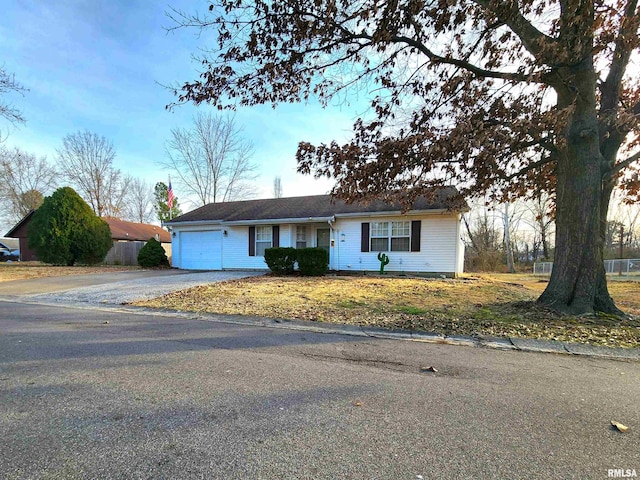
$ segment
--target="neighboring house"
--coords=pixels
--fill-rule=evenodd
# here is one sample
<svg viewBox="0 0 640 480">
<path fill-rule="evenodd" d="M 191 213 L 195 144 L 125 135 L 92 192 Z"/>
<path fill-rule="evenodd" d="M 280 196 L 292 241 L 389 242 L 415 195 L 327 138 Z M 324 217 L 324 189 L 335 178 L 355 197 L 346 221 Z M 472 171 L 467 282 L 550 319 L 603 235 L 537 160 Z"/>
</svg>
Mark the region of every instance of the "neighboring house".
<svg viewBox="0 0 640 480">
<path fill-rule="evenodd" d="M 376 201 L 366 205 L 348 204 L 327 195 L 215 203 L 201 207 L 165 223 L 173 232 L 173 266 L 182 269 L 224 270 L 229 269 L 266 269 L 264 250 L 270 247 L 320 247 L 329 251 L 329 269 L 341 271 L 377 271 L 380 266 L 377 253 L 385 252 L 390 260 L 386 271 L 456 276 L 463 272 L 464 248 L 461 238 L 461 213 L 447 210 L 445 200 L 456 192 L 452 189 L 443 189 L 436 201 L 428 202 L 423 198 L 417 200 L 411 210 L 403 214 L 399 206 Z"/>
<path fill-rule="evenodd" d="M 105 258 L 105 263 L 109 264 L 132 265 L 137 265 L 137 256 L 140 250 L 150 238 L 154 238 L 161 243 L 169 259 L 171 259 L 171 237 L 169 232 L 161 227 L 156 225 L 147 224 L 124 221 L 113 217 L 102 217 L 108 224 L 110 228 L 114 245 Z"/>
<path fill-rule="evenodd" d="M 18 239 L 19 243 L 20 257 L 20 261 L 36 261 L 38 260 L 35 252 L 28 247 L 27 228 L 34 211 L 34 209 L 16 224 L 5 236 L 11 238 Z"/>
<path fill-rule="evenodd" d="M 167 253 L 167 257 L 171 257 L 171 237 L 169 233 L 159 226 L 125 221 L 109 217 L 104 217 L 110 228 L 114 245 L 105 259 L 105 263 L 117 263 L 125 265 L 137 265 L 137 253 L 144 244 L 152 237 L 161 242 Z M 27 229 L 34 211 L 32 211 L 10 230 L 5 236 L 19 239 L 21 261 L 37 261 L 38 259 L 34 251 L 28 248 Z M 128 247 L 121 244 L 133 242 Z"/>
</svg>

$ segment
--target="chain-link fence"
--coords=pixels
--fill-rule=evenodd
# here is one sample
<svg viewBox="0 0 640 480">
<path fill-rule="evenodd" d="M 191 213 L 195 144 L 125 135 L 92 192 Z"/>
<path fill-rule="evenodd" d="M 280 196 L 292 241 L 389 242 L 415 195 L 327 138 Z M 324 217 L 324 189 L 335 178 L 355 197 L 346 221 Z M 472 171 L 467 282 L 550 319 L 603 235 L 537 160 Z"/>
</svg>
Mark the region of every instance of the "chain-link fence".
<svg viewBox="0 0 640 480">
<path fill-rule="evenodd" d="M 550 276 L 553 265 L 553 262 L 535 262 L 533 267 L 533 271 L 534 275 L 543 275 Z"/>
<path fill-rule="evenodd" d="M 633 277 L 640 279 L 640 259 L 617 259 L 613 260 L 605 260 L 604 263 L 607 275 L 624 277 L 628 278 Z M 534 275 L 546 276 L 550 276 L 553 266 L 553 262 L 535 262 L 534 264 L 533 271 Z"/>
</svg>

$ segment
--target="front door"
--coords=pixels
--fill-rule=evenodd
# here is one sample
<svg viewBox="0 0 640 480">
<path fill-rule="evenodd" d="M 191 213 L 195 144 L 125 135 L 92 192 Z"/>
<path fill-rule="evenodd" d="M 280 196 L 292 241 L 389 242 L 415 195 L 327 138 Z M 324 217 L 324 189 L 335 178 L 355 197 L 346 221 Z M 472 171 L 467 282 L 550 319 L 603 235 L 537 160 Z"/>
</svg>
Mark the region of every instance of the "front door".
<svg viewBox="0 0 640 480">
<path fill-rule="evenodd" d="M 316 247 L 326 250 L 328 255 L 330 255 L 330 228 L 320 228 L 316 230 Z"/>
</svg>

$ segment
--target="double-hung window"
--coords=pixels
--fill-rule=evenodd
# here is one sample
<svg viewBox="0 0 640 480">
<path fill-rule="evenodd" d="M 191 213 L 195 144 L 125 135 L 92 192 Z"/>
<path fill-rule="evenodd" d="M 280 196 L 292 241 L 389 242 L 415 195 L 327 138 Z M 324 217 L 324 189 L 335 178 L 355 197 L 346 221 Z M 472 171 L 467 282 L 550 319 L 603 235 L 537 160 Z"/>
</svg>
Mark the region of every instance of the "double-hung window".
<svg viewBox="0 0 640 480">
<path fill-rule="evenodd" d="M 255 233 L 255 252 L 256 256 L 264 256 L 265 249 L 272 247 L 272 226 L 256 226 Z"/>
<path fill-rule="evenodd" d="M 395 222 L 391 222 L 391 251 L 410 251 L 411 226 L 409 221 L 399 221 Z"/>
<path fill-rule="evenodd" d="M 296 229 L 296 248 L 300 249 L 302 248 L 306 248 L 307 246 L 307 230 L 306 226 L 297 226 Z"/>
<path fill-rule="evenodd" d="M 411 221 L 394 221 L 392 222 L 371 222 L 370 231 L 370 251 L 386 252 L 387 251 L 410 251 L 411 225 Z"/>
<path fill-rule="evenodd" d="M 370 235 L 371 247 L 371 251 L 385 252 L 389 250 L 389 222 L 371 222 L 371 231 Z"/>
</svg>

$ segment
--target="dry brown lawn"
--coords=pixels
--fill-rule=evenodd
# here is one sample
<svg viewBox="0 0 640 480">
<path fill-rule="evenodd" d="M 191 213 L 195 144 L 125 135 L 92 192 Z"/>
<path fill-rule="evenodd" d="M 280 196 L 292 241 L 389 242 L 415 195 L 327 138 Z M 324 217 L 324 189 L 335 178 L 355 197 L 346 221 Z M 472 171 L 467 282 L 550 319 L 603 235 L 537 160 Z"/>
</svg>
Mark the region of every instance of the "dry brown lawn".
<svg viewBox="0 0 640 480">
<path fill-rule="evenodd" d="M 634 347 L 640 345 L 640 282 L 610 282 L 610 290 L 618 305 L 633 316 L 627 319 L 597 316 L 577 318 L 559 315 L 535 305 L 534 301 L 546 285 L 546 281 L 529 275 L 498 275 L 469 275 L 457 280 L 367 276 L 332 276 L 313 278 L 265 276 L 232 281 L 189 289 L 137 304 L 148 307 L 200 312 L 254 315 L 285 319 L 297 319 L 435 332 L 450 335 L 510 336 L 584 342 L 601 345 Z"/>
<path fill-rule="evenodd" d="M 133 269 L 139 269 L 139 267 L 98 265 L 99 266 L 75 266 L 71 267 L 47 265 L 40 262 L 14 262 L 8 263 L 2 262 L 0 265 L 0 282 L 37 278 L 48 277 L 97 273 L 125 271 Z"/>
</svg>

